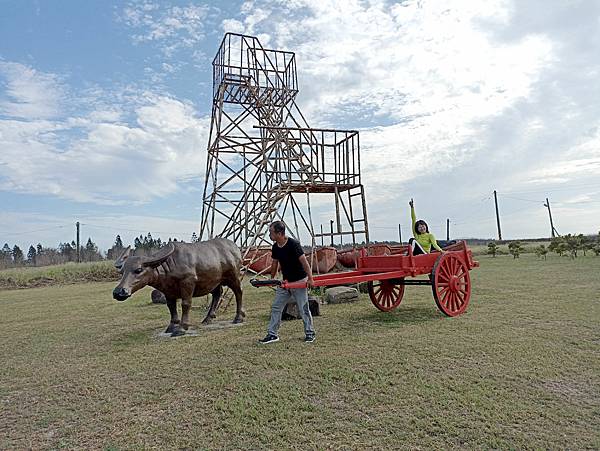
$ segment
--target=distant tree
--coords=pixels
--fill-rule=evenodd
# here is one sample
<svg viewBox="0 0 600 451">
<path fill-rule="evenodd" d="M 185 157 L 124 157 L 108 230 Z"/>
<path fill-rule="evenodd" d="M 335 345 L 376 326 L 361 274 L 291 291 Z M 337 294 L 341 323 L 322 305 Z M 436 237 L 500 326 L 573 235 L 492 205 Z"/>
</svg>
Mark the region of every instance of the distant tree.
<svg viewBox="0 0 600 451">
<path fill-rule="evenodd" d="M 3 247 L 0 251 L 0 263 L 2 263 L 4 267 L 10 266 L 12 263 L 12 251 L 8 244 L 9 243 L 5 243 Z"/>
<path fill-rule="evenodd" d="M 513 259 L 519 258 L 520 253 L 524 250 L 520 242 L 521 241 L 515 241 L 510 243 L 509 242 L 508 248 L 511 255 L 513 255 Z"/>
<path fill-rule="evenodd" d="M 117 235 L 115 241 L 113 245 L 107 252 L 107 259 L 114 260 L 118 258 L 121 254 L 122 253 L 124 248 L 120 235 Z"/>
<path fill-rule="evenodd" d="M 76 244 L 72 243 L 60 243 L 58 252 L 62 256 L 64 261 L 75 261 L 76 259 Z"/>
<path fill-rule="evenodd" d="M 12 250 L 13 263 L 17 266 L 21 266 L 23 264 L 24 260 L 24 256 L 23 252 L 19 247 L 18 245 L 15 245 Z"/>
<path fill-rule="evenodd" d="M 541 257 L 539 258 L 543 257 L 545 261 L 547 258 L 547 256 L 548 250 L 545 245 L 541 245 L 535 248 L 535 252 L 536 256 Z"/>
<path fill-rule="evenodd" d="M 567 250 L 572 259 L 577 258 L 577 253 L 580 248 L 582 243 L 581 238 L 582 235 L 573 235 L 569 234 L 564 237 L 564 241 L 566 245 Z"/>
<path fill-rule="evenodd" d="M 102 258 L 98 251 L 98 247 L 97 246 L 91 239 L 92 238 L 88 238 L 85 247 L 83 251 L 84 256 L 83 259 L 85 261 L 96 261 L 101 259 Z"/>
<path fill-rule="evenodd" d="M 552 238 L 550 245 L 548 247 L 549 251 L 555 252 L 556 253 L 560 256 L 562 257 L 563 255 L 567 250 L 567 246 L 565 241 L 563 237 L 559 236 L 560 237 L 556 237 Z"/>
<path fill-rule="evenodd" d="M 36 261 L 37 253 L 36 248 L 32 245 L 30 245 L 27 256 L 27 261 L 30 265 L 34 266 L 36 265 Z"/>
<path fill-rule="evenodd" d="M 194 231 L 191 236 L 191 243 L 194 243 L 198 241 L 198 237 Z"/>
<path fill-rule="evenodd" d="M 487 244 L 488 248 L 487 253 L 493 257 L 495 258 L 499 246 L 494 242 L 491 242 Z"/>
<path fill-rule="evenodd" d="M 586 236 L 582 234 L 580 235 L 581 239 L 581 250 L 583 251 L 583 255 L 586 256 L 586 252 L 589 251 L 593 250 L 595 244 L 595 240 L 594 237 Z"/>
<path fill-rule="evenodd" d="M 43 253 L 43 248 L 41 244 L 39 243 L 38 242 L 36 249 L 36 251 L 38 255 Z"/>
</svg>

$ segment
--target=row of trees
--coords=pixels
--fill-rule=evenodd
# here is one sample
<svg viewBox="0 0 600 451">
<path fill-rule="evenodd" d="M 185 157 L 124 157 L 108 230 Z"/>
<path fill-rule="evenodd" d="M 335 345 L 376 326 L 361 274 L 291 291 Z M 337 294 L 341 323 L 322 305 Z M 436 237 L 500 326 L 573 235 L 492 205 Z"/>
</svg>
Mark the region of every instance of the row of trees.
<svg viewBox="0 0 600 451">
<path fill-rule="evenodd" d="M 18 245 L 10 246 L 7 242 L 0 250 L 0 270 L 12 267 L 33 266 L 44 266 L 77 261 L 77 244 L 73 241 L 69 243 L 60 243 L 58 248 L 44 247 L 40 244 L 30 246 L 26 253 Z M 114 244 L 104 254 L 100 252 L 97 245 L 89 237 L 84 247 L 80 246 L 80 260 L 86 262 L 116 259 L 126 249 L 119 234 L 117 235 Z M 176 238 L 164 242 L 159 238 L 155 240 L 149 232 L 146 236 L 142 235 L 136 237 L 133 244 L 134 254 L 139 255 L 149 255 L 170 242 L 178 242 Z M 195 233 L 191 237 L 192 242 L 199 241 Z"/>
<path fill-rule="evenodd" d="M 570 234 L 553 238 L 547 248 L 544 244 L 535 247 L 533 250 L 538 257 L 546 259 L 549 252 L 553 252 L 560 256 L 569 256 L 573 259 L 578 257 L 578 252 L 582 252 L 584 257 L 588 251 L 593 252 L 596 256 L 600 256 L 600 231 L 597 236 L 587 236 L 582 234 L 574 235 Z M 508 244 L 508 252 L 515 258 L 519 258 L 520 254 L 524 253 L 525 249 L 520 241 L 514 241 Z M 488 244 L 488 254 L 494 257 L 500 252 L 499 246 L 493 241 Z"/>
<path fill-rule="evenodd" d="M 70 243 L 60 243 L 58 248 L 51 248 L 43 247 L 39 242 L 36 246 L 30 245 L 26 254 L 17 244 L 11 248 L 6 242 L 0 251 L 0 270 L 11 267 L 30 266 L 43 266 L 55 264 L 59 264 L 77 260 L 77 247 L 74 241 Z M 94 261 L 101 260 L 103 257 L 99 251 L 97 246 L 89 237 L 85 246 L 80 246 L 80 255 L 82 261 Z"/>
</svg>

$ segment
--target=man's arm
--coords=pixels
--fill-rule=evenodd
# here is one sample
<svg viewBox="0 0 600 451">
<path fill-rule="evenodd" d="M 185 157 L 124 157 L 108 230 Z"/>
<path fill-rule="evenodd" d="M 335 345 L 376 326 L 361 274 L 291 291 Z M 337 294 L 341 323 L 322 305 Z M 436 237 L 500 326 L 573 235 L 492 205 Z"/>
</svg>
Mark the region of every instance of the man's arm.
<svg viewBox="0 0 600 451">
<path fill-rule="evenodd" d="M 299 258 L 300 263 L 301 263 L 303 268 L 308 276 L 307 284 L 308 288 L 312 288 L 314 285 L 314 281 L 311 270 L 305 255 L 303 253 Z"/>
<path fill-rule="evenodd" d="M 272 259 L 272 263 L 270 272 L 271 278 L 272 279 L 274 279 L 278 271 L 279 261 L 275 259 Z"/>
</svg>

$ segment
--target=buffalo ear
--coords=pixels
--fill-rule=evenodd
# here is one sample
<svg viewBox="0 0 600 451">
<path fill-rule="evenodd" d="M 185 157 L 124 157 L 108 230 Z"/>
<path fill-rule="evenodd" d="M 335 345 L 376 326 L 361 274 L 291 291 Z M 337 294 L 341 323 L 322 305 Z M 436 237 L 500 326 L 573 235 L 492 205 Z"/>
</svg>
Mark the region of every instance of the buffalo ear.
<svg viewBox="0 0 600 451">
<path fill-rule="evenodd" d="M 157 253 L 153 255 L 148 257 L 144 257 L 142 264 L 142 266 L 155 268 L 162 264 L 167 258 L 173 254 L 175 248 L 173 243 L 169 243 L 168 245 L 160 249 Z"/>
<path fill-rule="evenodd" d="M 115 268 L 120 271 L 122 269 L 126 259 L 128 258 L 131 251 L 131 246 L 128 246 L 123 252 L 117 259 L 114 263 Z"/>
</svg>

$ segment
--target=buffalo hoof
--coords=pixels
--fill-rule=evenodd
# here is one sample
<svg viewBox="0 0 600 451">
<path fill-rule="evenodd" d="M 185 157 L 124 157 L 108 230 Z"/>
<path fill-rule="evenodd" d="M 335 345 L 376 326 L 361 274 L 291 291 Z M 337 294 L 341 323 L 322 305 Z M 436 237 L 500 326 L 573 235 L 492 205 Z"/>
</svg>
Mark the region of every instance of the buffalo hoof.
<svg viewBox="0 0 600 451">
<path fill-rule="evenodd" d="M 183 329 L 179 327 L 178 327 L 171 333 L 171 337 L 175 337 L 182 336 L 186 334 L 186 330 Z"/>
<path fill-rule="evenodd" d="M 238 317 L 234 318 L 234 319 L 232 323 L 235 324 L 242 323 L 244 321 L 243 317 Z"/>
<path fill-rule="evenodd" d="M 181 327 L 185 330 L 187 331 L 189 328 L 190 324 L 185 323 L 181 323 Z"/>
<path fill-rule="evenodd" d="M 173 323 L 170 323 L 166 329 L 164 333 L 173 333 L 177 326 Z"/>
</svg>

